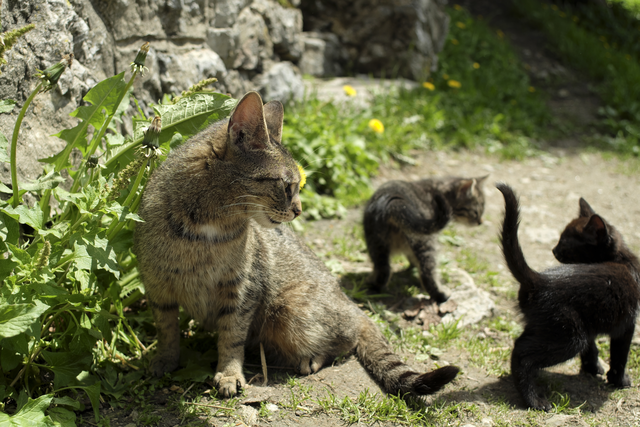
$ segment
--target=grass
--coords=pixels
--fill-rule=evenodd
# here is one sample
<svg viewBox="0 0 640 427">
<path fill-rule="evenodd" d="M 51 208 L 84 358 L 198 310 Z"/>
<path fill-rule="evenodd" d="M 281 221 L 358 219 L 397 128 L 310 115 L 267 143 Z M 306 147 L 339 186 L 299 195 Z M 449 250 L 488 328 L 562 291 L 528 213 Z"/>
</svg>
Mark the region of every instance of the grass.
<svg viewBox="0 0 640 427">
<path fill-rule="evenodd" d="M 600 147 L 628 156 L 640 156 L 640 101 L 640 52 L 638 42 L 640 38 L 640 22 L 636 14 L 631 12 L 626 6 L 637 9 L 637 3 L 625 1 L 613 3 L 610 10 L 604 11 L 590 7 L 572 7 L 561 8 L 557 5 L 531 0 L 523 0 L 513 3 L 516 11 L 526 20 L 542 30 L 553 43 L 548 46 L 558 53 L 566 64 L 585 74 L 595 82 L 597 91 L 605 104 L 600 110 L 600 128 L 603 133 L 592 141 Z"/>
</svg>

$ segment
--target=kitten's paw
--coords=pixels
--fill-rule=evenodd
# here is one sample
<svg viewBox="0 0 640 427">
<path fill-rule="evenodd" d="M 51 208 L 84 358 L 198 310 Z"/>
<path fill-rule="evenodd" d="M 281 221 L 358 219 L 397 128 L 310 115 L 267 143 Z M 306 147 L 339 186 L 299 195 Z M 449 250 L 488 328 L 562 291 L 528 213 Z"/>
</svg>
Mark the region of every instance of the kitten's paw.
<svg viewBox="0 0 640 427">
<path fill-rule="evenodd" d="M 546 399 L 539 396 L 536 396 L 529 399 L 527 399 L 527 404 L 530 408 L 543 411 L 548 412 L 552 410 L 552 406 L 550 402 L 546 400 Z"/>
<path fill-rule="evenodd" d="M 237 374 L 226 375 L 222 372 L 218 372 L 214 378 L 214 383 L 218 391 L 219 395 L 224 398 L 229 398 L 239 394 L 246 384 L 244 376 L 241 373 Z"/>
<path fill-rule="evenodd" d="M 151 363 L 150 369 L 152 374 L 157 377 L 162 377 L 165 373 L 174 371 L 178 368 L 179 364 L 179 354 L 167 353 L 162 353 L 156 355 Z"/>
<path fill-rule="evenodd" d="M 297 368 L 298 372 L 303 375 L 308 375 L 317 372 L 323 365 L 325 360 L 325 356 L 316 356 L 311 358 L 304 358 L 299 361 Z"/>
<path fill-rule="evenodd" d="M 602 375 L 604 374 L 604 369 L 600 362 L 596 362 L 598 363 L 594 365 L 592 364 L 583 364 L 581 368 L 581 373 L 583 373 L 588 374 L 593 376 Z"/>
<path fill-rule="evenodd" d="M 608 384 L 616 388 L 626 388 L 631 387 L 632 384 L 629 376 L 625 373 L 622 375 L 618 374 L 618 372 L 612 369 L 607 373 Z"/>
<path fill-rule="evenodd" d="M 430 294 L 431 298 L 437 302 L 439 304 L 441 304 L 447 301 L 450 297 L 450 292 L 444 291 L 439 291 L 431 293 Z"/>
</svg>

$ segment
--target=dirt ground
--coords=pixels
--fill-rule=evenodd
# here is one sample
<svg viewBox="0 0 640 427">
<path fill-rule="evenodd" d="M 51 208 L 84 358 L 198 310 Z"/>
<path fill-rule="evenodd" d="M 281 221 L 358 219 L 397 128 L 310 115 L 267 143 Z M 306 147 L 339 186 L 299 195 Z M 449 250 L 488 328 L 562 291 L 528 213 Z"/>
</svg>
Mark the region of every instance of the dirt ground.
<svg viewBox="0 0 640 427">
<path fill-rule="evenodd" d="M 493 184 L 499 181 L 510 183 L 520 197 L 522 212 L 520 242 L 530 265 L 537 270 L 557 265 L 551 251 L 564 227 L 578 213 L 578 199 L 583 196 L 596 211 L 619 230 L 635 253 L 640 253 L 640 199 L 636 194 L 640 181 L 637 164 L 619 160 L 583 148 L 582 140 L 590 132 L 588 126 L 596 116 L 598 100 L 581 76 L 565 68 L 545 47 L 545 37 L 515 20 L 507 12 L 505 0 L 467 0 L 460 3 L 504 31 L 530 69 L 535 84 L 551 92 L 549 105 L 556 115 L 578 124 L 575 134 L 562 140 L 541 142 L 546 148 L 542 154 L 522 161 L 506 161 L 480 152 L 414 152 L 417 165 L 404 167 L 394 164 L 383 167 L 374 182 L 375 187 L 390 179 L 412 180 L 427 176 L 489 176 L 485 189 L 487 199 L 483 225 L 471 228 L 453 224 L 446 230 L 459 239 L 459 245 L 441 244 L 442 258 L 462 268 L 465 254 L 471 254 L 497 276 L 498 286 L 486 280 L 487 274 L 471 274 L 477 286 L 489 292 L 496 305 L 493 317 L 519 321 L 515 298 L 516 284 L 506 270 L 497 238 L 504 205 L 502 197 Z M 408 363 L 423 371 L 449 363 L 461 367 L 461 375 L 442 391 L 426 400 L 427 405 L 464 404 L 455 418 L 447 418 L 447 425 L 472 427 L 505 425 L 548 426 L 640 426 L 640 371 L 632 372 L 634 387 L 617 392 L 607 387 L 602 376 L 596 379 L 579 374 L 579 359 L 547 369 L 541 389 L 556 390 L 570 398 L 569 410 L 547 413 L 527 411 L 508 374 L 508 351 L 513 345 L 513 336 L 491 327 L 491 319 L 485 319 L 478 325 L 467 326 L 463 337 L 482 337 L 492 341 L 489 351 L 506 352 L 507 358 L 482 364 L 463 340 L 448 346 L 438 357 L 425 359 L 414 353 L 404 352 Z M 225 416 L 205 397 L 196 417 L 189 417 L 167 408 L 167 397 L 183 391 L 163 389 L 151 403 L 154 422 L 149 425 L 137 410 L 132 413 L 104 407 L 102 412 L 112 426 L 158 425 L 173 426 L 203 423 L 214 426 L 334 426 L 347 424 L 337 411 L 325 414 L 312 398 L 333 395 L 340 401 L 345 396 L 356 397 L 365 389 L 377 394 L 382 392 L 352 356 L 342 363 L 327 367 L 308 377 L 297 377 L 294 385 L 286 379 L 293 371 L 271 371 L 268 387 L 251 384 L 231 417 Z M 343 219 L 312 222 L 305 225 L 303 235 L 314 251 L 345 277 L 350 273 L 361 276 L 372 268 L 361 243 L 344 241 L 357 238 L 361 220 L 361 208 L 354 208 Z M 640 324 L 634 339 L 633 352 L 640 353 Z M 256 417 L 261 405 L 270 408 L 269 416 Z M 384 303 L 390 309 L 402 302 L 402 296 Z M 292 395 L 307 395 L 302 403 L 292 405 Z M 85 412 L 83 425 L 92 425 L 91 412 Z M 261 371 L 257 365 L 246 368 L 256 374 Z M 600 355 L 606 365 L 609 354 L 605 352 Z M 355 248 L 350 254 L 344 250 L 345 245 Z M 396 262 L 398 271 L 403 265 Z"/>
</svg>

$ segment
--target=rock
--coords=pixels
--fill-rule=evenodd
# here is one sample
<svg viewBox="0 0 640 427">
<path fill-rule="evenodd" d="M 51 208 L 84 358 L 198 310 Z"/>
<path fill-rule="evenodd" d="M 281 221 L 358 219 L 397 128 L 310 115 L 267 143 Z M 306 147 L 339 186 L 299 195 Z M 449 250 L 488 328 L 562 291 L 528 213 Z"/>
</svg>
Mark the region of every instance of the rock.
<svg viewBox="0 0 640 427">
<path fill-rule="evenodd" d="M 303 44 L 303 52 L 300 59 L 299 64 L 302 73 L 317 76 L 335 76 L 343 74 L 342 64 L 346 63 L 348 56 L 347 51 L 341 46 L 338 38 L 335 34 L 329 33 L 306 32 L 301 34 L 301 41 Z"/>
<path fill-rule="evenodd" d="M 278 100 L 282 102 L 286 102 L 292 100 L 299 100 L 303 98 L 304 94 L 304 83 L 292 64 L 289 62 L 280 62 L 272 67 L 263 77 L 263 89 L 261 93 L 266 101 L 274 100 Z"/>
<path fill-rule="evenodd" d="M 455 301 L 457 308 L 451 313 L 446 314 L 442 319 L 443 323 L 459 321 L 458 326 L 461 327 L 472 324 L 478 323 L 482 318 L 492 316 L 495 305 L 488 292 L 478 288 L 475 284 L 472 277 L 465 271 L 457 268 L 449 271 L 450 281 L 449 285 L 452 290 L 449 301 Z"/>
<path fill-rule="evenodd" d="M 544 425 L 547 427 L 575 426 L 576 427 L 586 427 L 588 424 L 579 417 L 574 415 L 557 414 L 546 420 Z"/>
<path fill-rule="evenodd" d="M 303 42 L 300 37 L 303 28 L 302 15 L 299 9 L 282 7 L 275 0 L 254 0 L 250 7 L 264 18 L 275 51 L 281 59 L 292 61 L 299 59 L 302 53 L 303 47 Z"/>
<path fill-rule="evenodd" d="M 341 66 L 348 66 L 358 73 L 373 73 L 374 75 L 399 76 L 420 80 L 437 67 L 437 53 L 442 49 L 448 29 L 449 18 L 440 4 L 433 0 L 379 0 L 375 2 L 368 0 L 336 0 L 329 2 L 301 2 L 301 8 L 305 22 L 305 30 L 318 32 L 335 34 L 348 52 L 348 56 Z"/>
<path fill-rule="evenodd" d="M 258 410 L 250 406 L 244 405 L 239 405 L 239 408 L 237 410 L 238 414 L 243 421 L 249 426 L 256 424 L 258 417 Z"/>
</svg>

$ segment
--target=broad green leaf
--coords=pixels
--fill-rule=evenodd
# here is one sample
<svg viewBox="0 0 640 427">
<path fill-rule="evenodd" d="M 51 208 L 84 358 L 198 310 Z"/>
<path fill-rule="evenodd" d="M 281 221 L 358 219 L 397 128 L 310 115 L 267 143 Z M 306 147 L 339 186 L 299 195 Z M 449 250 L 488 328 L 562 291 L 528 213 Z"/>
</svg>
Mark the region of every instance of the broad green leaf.
<svg viewBox="0 0 640 427">
<path fill-rule="evenodd" d="M 37 300 L 33 303 L 23 304 L 0 304 L 0 338 L 9 338 L 26 331 L 30 328 L 49 307 L 41 302 Z"/>
<path fill-rule="evenodd" d="M 103 210 L 107 213 L 117 216 L 119 222 L 123 222 L 130 219 L 137 222 L 143 222 L 143 220 L 135 213 L 130 212 L 128 207 L 124 207 L 118 203 L 114 202 Z"/>
<path fill-rule="evenodd" d="M 115 251 L 106 238 L 101 236 L 105 234 L 103 232 L 98 234 L 93 233 L 89 234 L 74 234 L 70 239 L 70 244 L 72 244 L 74 249 L 74 261 L 78 268 L 90 271 L 97 269 L 102 269 L 111 272 L 118 278 L 120 273 Z"/>
<path fill-rule="evenodd" d="M 87 147 L 86 138 L 88 126 L 92 125 L 97 132 L 102 126 L 107 117 L 115 112 L 119 105 L 115 105 L 118 99 L 126 88 L 126 84 L 123 78 L 125 73 L 123 72 L 115 76 L 102 81 L 92 88 L 82 99 L 91 104 L 90 106 L 81 106 L 69 115 L 81 119 L 81 122 L 75 127 L 71 129 L 66 129 L 55 135 L 66 141 L 67 144 L 63 151 L 56 155 L 45 159 L 40 159 L 41 162 L 50 163 L 54 164 L 56 172 L 69 165 L 69 156 L 74 147 L 84 153 Z"/>
<path fill-rule="evenodd" d="M 10 158 L 8 152 L 9 147 L 9 143 L 6 137 L 3 133 L 0 132 L 0 162 L 4 162 L 8 163 L 10 162 Z"/>
<path fill-rule="evenodd" d="M 16 218 L 13 218 L 7 215 L 0 210 L 0 241 L 9 242 L 9 243 L 18 244 L 19 238 L 19 223 Z"/>
<path fill-rule="evenodd" d="M 1 346 L 0 349 L 0 365 L 3 371 L 8 372 L 18 366 L 23 359 L 23 355 L 17 353 L 12 349 L 5 346 Z"/>
<path fill-rule="evenodd" d="M 26 404 L 15 414 L 12 417 L 0 412 L 0 425 L 8 427 L 12 426 L 19 427 L 31 427 L 35 426 L 42 427 L 55 427 L 53 420 L 48 416 L 46 416 L 44 412 L 50 405 L 53 395 L 47 394 L 40 397 L 34 400 L 29 398 Z"/>
<path fill-rule="evenodd" d="M 11 261 L 17 261 L 21 265 L 29 265 L 32 259 L 31 255 L 26 251 L 22 249 L 17 246 L 7 243 L 7 246 L 9 250 L 10 256 Z"/>
<path fill-rule="evenodd" d="M 43 213 L 38 204 L 37 203 L 34 207 L 30 208 L 24 205 L 20 205 L 14 209 L 10 206 L 6 206 L 0 210 L 0 212 L 3 212 L 23 224 L 26 224 L 37 230 L 42 229 L 43 225 Z"/>
<path fill-rule="evenodd" d="M 1 183 L 0 184 L 0 193 L 11 194 L 13 193 L 12 189 Z"/>
<path fill-rule="evenodd" d="M 76 427 L 76 417 L 75 413 L 64 408 L 59 407 L 55 407 L 51 408 L 47 411 L 49 416 L 50 416 L 56 426 L 61 427 Z"/>
<path fill-rule="evenodd" d="M 83 353 L 61 352 L 49 352 L 43 351 L 41 354 L 47 363 L 47 368 L 54 372 L 54 388 L 57 389 L 63 387 L 69 386 L 71 381 L 75 379 L 81 372 L 88 370 L 92 360 L 91 353 Z"/>
<path fill-rule="evenodd" d="M 79 388 L 84 390 L 89 398 L 91 402 L 96 422 L 99 420 L 99 403 L 101 387 L 101 383 L 98 381 L 92 385 L 88 386 L 74 387 L 75 388 Z M 78 376 L 79 380 L 81 376 Z"/>
<path fill-rule="evenodd" d="M 77 400 L 67 396 L 62 396 L 64 397 L 55 398 L 52 400 L 52 404 L 58 405 L 62 405 L 67 406 L 73 408 L 71 409 L 79 410 L 82 408 L 82 404 L 78 401 Z"/>
<path fill-rule="evenodd" d="M 19 183 L 19 190 L 35 191 L 39 191 L 47 189 L 52 189 L 58 186 L 58 184 L 66 180 L 57 172 L 52 171 L 45 175 L 41 177 L 34 181 L 28 183 L 22 182 Z"/>
<path fill-rule="evenodd" d="M 218 93 L 202 92 L 180 99 L 177 104 L 157 105 L 153 109 L 162 117 L 162 129 L 159 139 L 160 145 L 168 144 L 176 132 L 182 135 L 184 140 L 194 135 L 212 123 L 228 116 L 238 102 L 229 96 Z M 133 159 L 133 153 L 135 149 L 142 142 L 145 130 L 150 125 L 150 120 L 133 119 L 134 140 L 115 149 L 111 158 L 106 163 L 106 174 L 113 172 L 118 163 L 125 164 Z"/>
<path fill-rule="evenodd" d="M 0 113 L 6 113 L 11 112 L 14 108 L 16 101 L 10 99 L 0 100 Z"/>
</svg>

